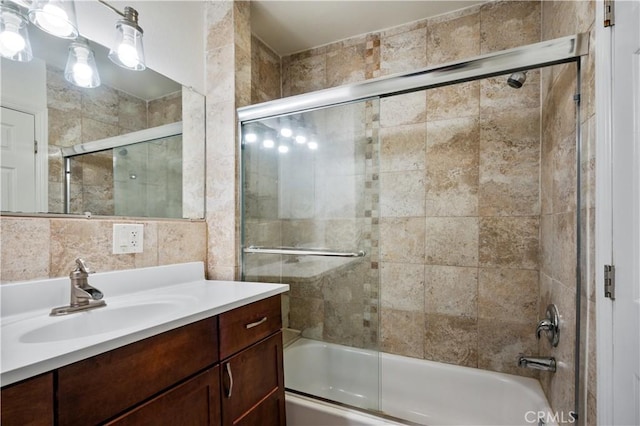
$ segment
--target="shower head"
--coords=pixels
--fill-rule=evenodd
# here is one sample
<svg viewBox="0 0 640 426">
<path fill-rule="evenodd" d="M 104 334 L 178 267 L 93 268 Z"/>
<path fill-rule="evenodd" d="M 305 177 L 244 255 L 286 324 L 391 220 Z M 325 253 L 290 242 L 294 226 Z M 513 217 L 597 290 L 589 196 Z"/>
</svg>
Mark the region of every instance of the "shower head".
<svg viewBox="0 0 640 426">
<path fill-rule="evenodd" d="M 527 71 L 523 71 L 521 72 L 516 72 L 514 73 L 508 78 L 507 83 L 510 87 L 518 89 L 521 88 L 526 80 L 526 77 Z"/>
</svg>

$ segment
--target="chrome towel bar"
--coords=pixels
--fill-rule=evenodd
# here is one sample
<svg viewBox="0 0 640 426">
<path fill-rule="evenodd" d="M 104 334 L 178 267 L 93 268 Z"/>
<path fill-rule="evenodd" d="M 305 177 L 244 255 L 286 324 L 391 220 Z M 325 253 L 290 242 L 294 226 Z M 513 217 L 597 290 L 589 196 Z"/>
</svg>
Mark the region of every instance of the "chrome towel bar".
<svg viewBox="0 0 640 426">
<path fill-rule="evenodd" d="M 285 255 L 316 256 L 343 257 L 364 257 L 367 253 L 361 250 L 352 252 L 336 250 L 322 249 L 304 249 L 292 247 L 270 247 L 250 246 L 242 250 L 246 253 L 278 254 Z"/>
</svg>

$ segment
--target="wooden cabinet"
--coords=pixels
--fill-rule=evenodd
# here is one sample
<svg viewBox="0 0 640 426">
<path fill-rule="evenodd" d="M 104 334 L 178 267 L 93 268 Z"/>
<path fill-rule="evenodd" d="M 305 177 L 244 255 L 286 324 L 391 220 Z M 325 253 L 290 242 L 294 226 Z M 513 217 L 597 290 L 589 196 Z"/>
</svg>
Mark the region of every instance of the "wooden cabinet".
<svg viewBox="0 0 640 426">
<path fill-rule="evenodd" d="M 53 373 L 47 373 L 3 388 L 0 395 L 1 408 L 0 423 L 4 426 L 48 426 L 54 424 L 54 402 Z"/>
<path fill-rule="evenodd" d="M 58 369 L 57 375 L 58 417 L 61 425 L 86 424 L 94 424 L 107 420 L 140 402 L 209 367 L 218 361 L 217 342 L 217 318 L 213 317 L 139 341 L 123 347 Z"/>
<path fill-rule="evenodd" d="M 223 392 L 222 401 L 223 425 L 233 425 L 238 423 L 268 425 L 284 425 L 285 416 L 283 375 L 282 364 L 282 335 L 280 331 L 266 339 L 244 350 L 222 362 L 222 374 Z M 251 423 L 250 418 L 260 419 L 260 423 Z"/>
<path fill-rule="evenodd" d="M 223 425 L 285 425 L 280 296 L 278 295 L 122 347 L 60 368 L 50 373 L 2 388 L 2 425 L 78 425 L 82 424 L 196 426 Z"/>
<path fill-rule="evenodd" d="M 126 413 L 120 417 L 106 424 L 116 426 L 217 426 L 220 422 L 220 390 L 219 367 L 216 366 L 173 388 L 157 397 Z"/>
<path fill-rule="evenodd" d="M 279 294 L 220 315 L 219 319 L 220 335 L 220 349 L 222 384 L 222 425 L 244 424 L 249 425 L 258 424 L 266 426 L 286 424 L 285 416 L 282 336 L 281 329 L 282 325 Z"/>
</svg>

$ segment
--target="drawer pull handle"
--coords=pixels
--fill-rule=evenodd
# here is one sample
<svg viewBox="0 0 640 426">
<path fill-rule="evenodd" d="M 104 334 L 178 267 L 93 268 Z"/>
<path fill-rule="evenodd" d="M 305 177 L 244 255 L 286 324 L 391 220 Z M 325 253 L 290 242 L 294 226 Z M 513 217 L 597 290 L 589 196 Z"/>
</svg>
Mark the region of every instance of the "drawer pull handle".
<svg viewBox="0 0 640 426">
<path fill-rule="evenodd" d="M 258 321 L 251 323 L 245 325 L 246 329 L 250 329 L 262 324 L 267 321 L 267 317 L 266 316 L 264 317 Z"/>
<path fill-rule="evenodd" d="M 231 370 L 230 363 L 227 363 L 226 366 L 226 372 L 228 376 L 229 380 L 229 387 L 226 396 L 227 398 L 231 398 L 232 394 L 233 386 L 233 378 Z"/>
</svg>

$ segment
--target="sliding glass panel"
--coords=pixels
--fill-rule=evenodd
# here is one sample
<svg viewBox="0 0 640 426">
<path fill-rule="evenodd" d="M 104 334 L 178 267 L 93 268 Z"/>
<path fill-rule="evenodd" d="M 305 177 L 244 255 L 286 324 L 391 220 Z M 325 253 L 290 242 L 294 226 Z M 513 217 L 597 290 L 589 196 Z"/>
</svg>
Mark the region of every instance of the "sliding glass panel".
<svg viewBox="0 0 640 426">
<path fill-rule="evenodd" d="M 243 276 L 246 281 L 287 282 L 292 289 L 284 299 L 285 353 L 285 384 L 288 389 L 367 409 L 379 409 L 378 314 L 378 186 L 377 141 L 379 105 L 378 99 L 247 123 L 242 125 L 243 197 Z"/>
</svg>

